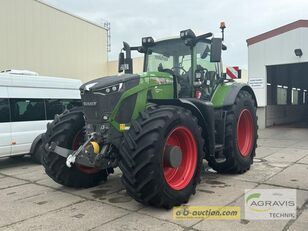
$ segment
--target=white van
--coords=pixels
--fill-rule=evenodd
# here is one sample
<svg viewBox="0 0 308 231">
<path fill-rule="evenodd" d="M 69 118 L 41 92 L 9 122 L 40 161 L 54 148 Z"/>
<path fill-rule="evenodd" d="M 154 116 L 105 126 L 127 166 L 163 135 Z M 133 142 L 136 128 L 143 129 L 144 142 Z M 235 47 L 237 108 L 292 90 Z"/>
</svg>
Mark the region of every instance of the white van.
<svg viewBox="0 0 308 231">
<path fill-rule="evenodd" d="M 10 72 L 0 73 L 0 157 L 4 157 L 21 156 L 27 154 L 31 154 L 37 162 L 40 162 L 40 156 L 37 150 L 41 144 L 41 134 L 45 132 L 47 123 L 53 120 L 55 115 L 62 113 L 65 109 L 69 109 L 72 107 L 81 105 L 79 88 L 82 83 L 80 80 L 39 76 L 35 75 L 29 75 L 22 73 L 17 74 Z"/>
</svg>

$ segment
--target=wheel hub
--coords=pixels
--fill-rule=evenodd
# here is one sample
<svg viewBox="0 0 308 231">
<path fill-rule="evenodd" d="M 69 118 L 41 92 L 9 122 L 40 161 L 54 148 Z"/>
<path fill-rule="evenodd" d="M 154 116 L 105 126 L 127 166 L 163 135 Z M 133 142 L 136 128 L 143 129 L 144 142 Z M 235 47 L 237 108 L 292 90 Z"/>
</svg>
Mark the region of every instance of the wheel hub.
<svg viewBox="0 0 308 231">
<path fill-rule="evenodd" d="M 164 153 L 164 160 L 166 165 L 170 167 L 175 168 L 179 167 L 182 161 L 182 152 L 180 147 L 178 146 L 166 145 Z"/>
<path fill-rule="evenodd" d="M 196 141 L 192 133 L 188 128 L 179 126 L 173 129 L 168 136 L 164 147 L 163 158 L 163 165 L 164 177 L 167 183 L 172 189 L 177 190 L 181 190 L 187 186 L 190 182 L 195 172 L 197 164 L 197 154 L 198 154 Z"/>
</svg>

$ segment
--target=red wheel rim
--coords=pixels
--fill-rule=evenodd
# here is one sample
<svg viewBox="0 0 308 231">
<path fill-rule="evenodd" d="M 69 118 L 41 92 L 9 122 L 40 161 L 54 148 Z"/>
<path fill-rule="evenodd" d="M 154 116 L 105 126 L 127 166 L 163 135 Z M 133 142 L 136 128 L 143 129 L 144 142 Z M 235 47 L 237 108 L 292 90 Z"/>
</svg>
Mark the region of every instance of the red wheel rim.
<svg viewBox="0 0 308 231">
<path fill-rule="evenodd" d="M 84 134 L 85 136 L 85 132 L 86 131 L 82 130 L 78 132 L 73 140 L 72 146 L 72 150 L 76 150 L 78 149 L 80 145 L 82 145 Z M 94 174 L 98 172 L 99 171 L 98 169 L 84 166 L 83 165 L 75 164 L 76 167 L 82 172 L 88 174 Z"/>
<path fill-rule="evenodd" d="M 184 127 L 177 127 L 171 131 L 166 140 L 165 145 L 177 146 L 181 149 L 182 155 L 182 160 L 179 166 L 175 168 L 168 165 L 163 160 L 163 165 L 164 177 L 167 183 L 172 189 L 177 190 L 181 190 L 185 188 L 190 182 L 195 172 L 196 167 L 197 163 L 197 147 L 195 139 L 193 135 L 190 130 Z"/>
<path fill-rule="evenodd" d="M 237 124 L 237 142 L 240 153 L 243 157 L 248 157 L 252 149 L 253 144 L 254 130 L 253 120 L 251 112 L 247 109 L 245 109 L 241 111 Z"/>
</svg>

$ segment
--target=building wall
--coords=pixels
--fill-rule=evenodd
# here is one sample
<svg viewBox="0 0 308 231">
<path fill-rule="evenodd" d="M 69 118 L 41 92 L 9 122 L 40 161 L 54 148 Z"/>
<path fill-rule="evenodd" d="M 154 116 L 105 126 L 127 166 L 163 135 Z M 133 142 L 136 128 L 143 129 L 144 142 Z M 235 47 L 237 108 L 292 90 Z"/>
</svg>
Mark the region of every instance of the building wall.
<svg viewBox="0 0 308 231">
<path fill-rule="evenodd" d="M 266 101 L 267 97 L 266 92 L 266 66 L 269 65 L 286 64 L 290 63 L 307 62 L 308 60 L 308 42 L 304 40 L 308 38 L 308 28 L 299 28 L 271 38 L 265 40 L 251 45 L 248 48 L 248 73 L 249 79 L 258 78 L 262 78 L 264 82 L 263 88 L 255 89 L 255 92 L 257 96 L 258 105 L 262 107 L 266 106 Z M 297 48 L 301 48 L 303 52 L 303 56 L 300 58 L 295 56 L 294 51 Z"/>
<path fill-rule="evenodd" d="M 271 105 L 266 107 L 266 126 L 270 126 L 288 123 L 291 123 L 299 121 L 308 118 L 308 105 Z"/>
<path fill-rule="evenodd" d="M 248 72 L 249 80 L 256 78 L 262 78 L 263 82 L 263 87 L 255 88 L 254 90 L 257 97 L 257 102 L 259 107 L 258 112 L 259 119 L 258 123 L 260 128 L 263 128 L 272 123 L 273 114 L 281 112 L 281 107 L 276 107 L 270 108 L 268 113 L 266 109 L 267 103 L 267 77 L 266 66 L 270 65 L 287 64 L 293 63 L 308 62 L 308 45 L 307 41 L 308 35 L 308 28 L 298 28 L 293 30 L 292 30 L 276 36 L 256 43 L 248 46 Z M 303 52 L 303 56 L 300 58 L 294 55 L 294 50 L 294 49 L 301 48 Z M 285 107 L 283 110 L 289 115 L 293 115 L 294 110 L 294 106 L 292 107 Z M 268 120 L 266 121 L 267 116 Z M 281 119 L 281 123 L 283 122 Z"/>
<path fill-rule="evenodd" d="M 135 73 L 139 73 L 143 72 L 143 62 L 144 58 L 142 57 L 136 57 L 134 58 L 133 59 L 133 72 Z M 113 60 L 108 62 L 108 75 L 114 75 L 118 74 L 118 60 Z"/>
<path fill-rule="evenodd" d="M 61 11 L 35 0 L 0 0 L 0 28 L 1 32 L 0 43 L 0 70 L 15 69 L 25 69 L 37 72 L 41 75 L 77 78 L 84 82 L 107 74 L 107 31 L 103 28 Z"/>
</svg>

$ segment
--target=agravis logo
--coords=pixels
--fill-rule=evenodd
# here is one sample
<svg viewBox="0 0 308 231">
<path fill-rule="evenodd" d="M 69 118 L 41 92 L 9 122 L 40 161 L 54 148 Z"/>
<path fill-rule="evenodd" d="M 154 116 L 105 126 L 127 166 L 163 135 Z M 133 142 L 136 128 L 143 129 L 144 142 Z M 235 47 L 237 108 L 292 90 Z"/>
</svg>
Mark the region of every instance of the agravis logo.
<svg viewBox="0 0 308 231">
<path fill-rule="evenodd" d="M 263 201 L 254 200 L 260 198 L 261 194 L 262 193 L 252 193 L 254 194 L 250 194 L 246 199 L 246 202 L 251 210 L 258 212 L 264 212 L 272 210 L 269 208 L 264 209 L 264 208 L 262 209 L 260 208 L 264 206 L 264 203 L 260 203 L 262 204 L 258 203 Z"/>
<path fill-rule="evenodd" d="M 245 197 L 245 215 L 246 219 L 296 219 L 296 190 L 290 189 L 260 189 L 258 190 L 246 190 Z"/>
</svg>

